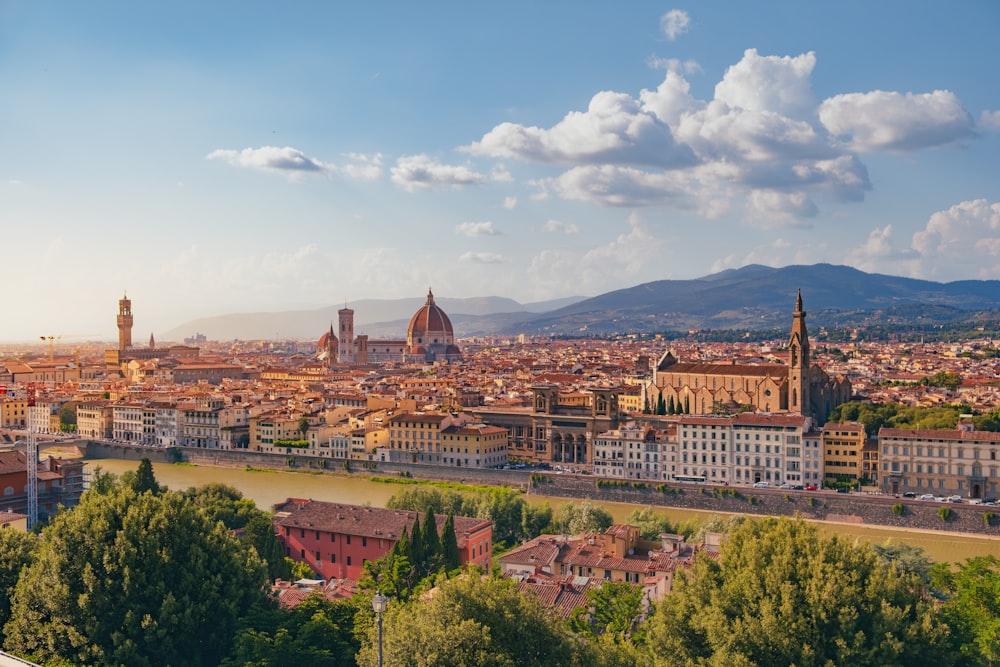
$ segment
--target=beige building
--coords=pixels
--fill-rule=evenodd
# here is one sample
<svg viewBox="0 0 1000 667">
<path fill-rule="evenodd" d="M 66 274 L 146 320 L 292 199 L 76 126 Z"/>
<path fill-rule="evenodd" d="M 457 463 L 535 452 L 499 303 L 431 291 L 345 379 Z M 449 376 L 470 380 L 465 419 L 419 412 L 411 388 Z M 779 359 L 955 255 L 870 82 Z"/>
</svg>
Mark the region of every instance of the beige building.
<svg viewBox="0 0 1000 667">
<path fill-rule="evenodd" d="M 826 479 L 834 480 L 839 478 L 857 482 L 865 477 L 863 470 L 863 454 L 867 436 L 864 425 L 857 423 L 833 423 L 824 425 L 822 432 L 822 446 L 824 454 L 824 470 Z"/>
<path fill-rule="evenodd" d="M 27 426 L 28 402 L 26 398 L 16 398 L 5 396 L 0 399 L 0 427 L 12 429 L 25 429 Z"/>
<path fill-rule="evenodd" d="M 880 428 L 878 437 L 881 474 L 880 485 L 885 492 L 896 494 L 911 492 L 920 495 L 926 493 L 942 496 L 958 495 L 970 498 L 998 497 L 1000 481 L 1000 433 L 973 430 L 971 421 L 963 421 L 956 430 L 927 430 Z"/>
</svg>

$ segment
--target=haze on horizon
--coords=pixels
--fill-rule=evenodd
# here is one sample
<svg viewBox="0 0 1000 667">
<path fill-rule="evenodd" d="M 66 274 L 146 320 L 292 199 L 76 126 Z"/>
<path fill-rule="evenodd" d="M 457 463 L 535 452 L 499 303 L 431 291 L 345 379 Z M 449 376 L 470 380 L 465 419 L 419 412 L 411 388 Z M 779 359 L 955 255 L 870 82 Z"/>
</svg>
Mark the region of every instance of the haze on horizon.
<svg viewBox="0 0 1000 667">
<path fill-rule="evenodd" d="M 1000 90 L 994 85 L 1000 5 L 969 0 L 943 5 L 926 1 L 701 4 L 525 2 L 432 8 L 406 3 L 375 6 L 249 2 L 79 5 L 8 0 L 0 9 L 0 64 L 5 90 L 0 122 L 0 246 L 10 289 L 3 293 L 0 341 L 85 332 L 113 341 L 117 301 L 127 289 L 136 313 L 136 340 L 205 315 L 319 308 L 358 299 L 420 297 L 430 284 L 438 297 L 504 296 L 526 303 L 574 295 L 593 295 L 654 280 L 692 278 L 753 263 L 775 266 L 829 262 L 875 272 L 941 281 L 1000 278 Z"/>
</svg>

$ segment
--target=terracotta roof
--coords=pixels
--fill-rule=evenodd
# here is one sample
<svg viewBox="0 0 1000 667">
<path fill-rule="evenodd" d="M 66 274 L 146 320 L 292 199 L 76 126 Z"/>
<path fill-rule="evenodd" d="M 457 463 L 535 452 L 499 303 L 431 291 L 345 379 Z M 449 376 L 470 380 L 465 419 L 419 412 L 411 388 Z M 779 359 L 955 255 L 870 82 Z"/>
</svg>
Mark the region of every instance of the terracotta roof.
<svg viewBox="0 0 1000 667">
<path fill-rule="evenodd" d="M 788 377 L 788 367 L 776 364 L 761 364 L 757 365 L 739 364 L 727 364 L 707 363 L 687 362 L 685 363 L 676 363 L 668 366 L 659 371 L 664 373 L 720 375 L 757 376 L 769 376 L 777 378 Z"/>
<path fill-rule="evenodd" d="M 931 429 L 907 429 L 882 427 L 879 431 L 879 438 L 890 437 L 929 440 L 936 440 L 970 442 L 984 442 L 995 443 L 1000 442 L 1000 432 L 978 431 L 941 430 Z"/>
<path fill-rule="evenodd" d="M 453 336 L 453 326 L 448 317 L 440 307 L 435 304 L 432 292 L 429 290 L 425 304 L 412 316 L 408 328 L 408 337 L 421 336 L 431 333 L 442 333 Z"/>
</svg>

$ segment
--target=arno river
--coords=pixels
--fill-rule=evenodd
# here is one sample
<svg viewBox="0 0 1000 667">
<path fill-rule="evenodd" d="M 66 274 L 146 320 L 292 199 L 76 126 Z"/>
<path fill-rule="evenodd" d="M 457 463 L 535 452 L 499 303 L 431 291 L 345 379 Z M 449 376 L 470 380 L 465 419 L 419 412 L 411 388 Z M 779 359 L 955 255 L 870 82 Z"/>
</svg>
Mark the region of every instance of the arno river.
<svg viewBox="0 0 1000 667">
<path fill-rule="evenodd" d="M 332 502 L 384 506 L 389 498 L 405 487 L 391 483 L 374 482 L 366 478 L 289 472 L 248 471 L 243 469 L 208 466 L 154 464 L 154 473 L 159 482 L 174 490 L 182 490 L 215 482 L 224 483 L 238 489 L 261 509 L 270 509 L 273 505 L 290 497 L 308 498 Z M 909 543 L 923 548 L 928 556 L 937 561 L 961 561 L 968 557 L 991 554 L 1000 556 L 1000 539 L 961 534 L 929 531 L 910 531 L 866 526 L 834 524 L 819 522 L 821 529 L 828 532 L 854 536 L 859 539 L 882 543 L 888 539 Z M 97 467 L 117 474 L 137 468 L 138 462 L 113 459 L 88 459 L 87 471 L 92 472 Z M 668 516 L 674 522 L 711 515 L 713 513 L 657 507 L 657 511 Z M 618 521 L 623 521 L 636 505 L 601 502 Z M 527 498 L 533 502 L 547 501 L 554 507 L 569 500 L 562 498 L 531 495 Z"/>
</svg>

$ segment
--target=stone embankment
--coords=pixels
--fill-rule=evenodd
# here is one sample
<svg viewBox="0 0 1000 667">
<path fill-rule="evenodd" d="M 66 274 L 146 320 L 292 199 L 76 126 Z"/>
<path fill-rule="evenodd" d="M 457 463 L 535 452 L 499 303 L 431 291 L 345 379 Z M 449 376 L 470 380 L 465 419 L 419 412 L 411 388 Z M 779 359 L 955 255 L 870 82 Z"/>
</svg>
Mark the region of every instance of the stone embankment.
<svg viewBox="0 0 1000 667">
<path fill-rule="evenodd" d="M 601 481 L 589 475 L 572 475 L 543 471 L 479 469 L 379 462 L 351 462 L 347 470 L 343 460 L 226 450 L 134 447 L 128 445 L 88 442 L 85 447 L 89 458 L 149 459 L 159 463 L 185 461 L 200 465 L 302 470 L 368 476 L 399 476 L 480 485 L 511 486 L 532 494 L 587 500 L 671 507 L 712 512 L 798 516 L 810 519 L 919 530 L 947 531 L 1000 536 L 1000 509 L 964 503 L 941 503 L 863 494 L 842 494 L 829 491 L 803 491 L 733 487 Z"/>
</svg>

